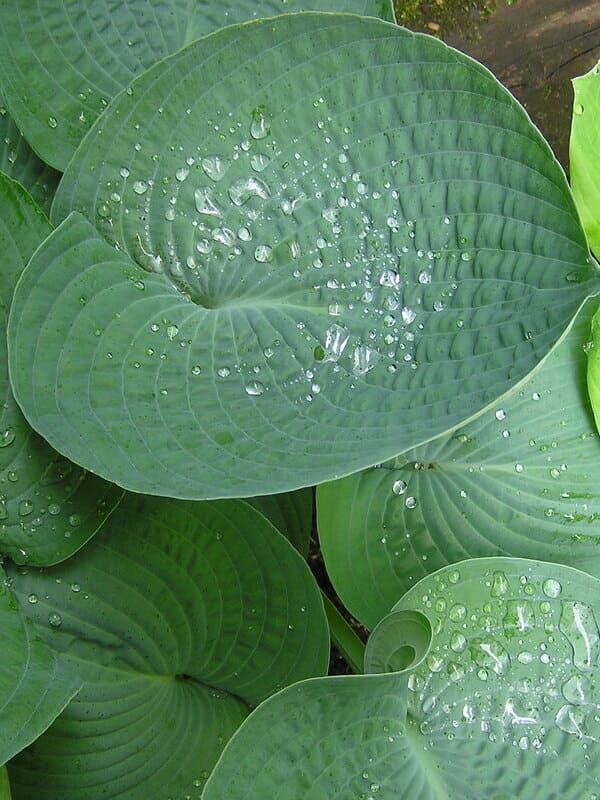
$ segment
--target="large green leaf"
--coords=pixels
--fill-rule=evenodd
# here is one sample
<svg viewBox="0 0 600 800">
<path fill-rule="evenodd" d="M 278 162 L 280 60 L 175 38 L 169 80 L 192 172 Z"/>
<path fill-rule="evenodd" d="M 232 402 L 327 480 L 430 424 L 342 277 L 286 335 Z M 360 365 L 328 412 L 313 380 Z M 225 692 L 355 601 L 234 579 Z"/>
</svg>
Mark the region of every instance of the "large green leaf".
<svg viewBox="0 0 600 800">
<path fill-rule="evenodd" d="M 10 555 L 17 563 L 51 564 L 68 557 L 80 547 L 93 535 L 120 500 L 123 492 L 119 488 L 87 473 L 62 457 L 32 430 L 15 402 L 9 383 L 6 347 L 6 319 L 15 283 L 31 255 L 52 229 L 47 219 L 21 185 L 0 173 L 0 249 L 3 259 L 0 281 L 0 395 L 2 402 L 0 413 L 0 552 Z"/>
<path fill-rule="evenodd" d="M 267 517 L 279 531 L 285 535 L 299 552 L 304 556 L 308 555 L 310 539 L 313 525 L 313 488 L 307 488 L 293 492 L 274 495 L 266 495 L 249 499 L 250 503 Z"/>
<path fill-rule="evenodd" d="M 252 706 L 288 683 L 327 671 L 328 629 L 318 588 L 304 560 L 261 514 L 244 502 L 187 503 L 128 495 L 93 541 L 72 559 L 51 569 L 15 575 L 15 590 L 42 638 L 78 668 L 85 682 L 81 692 L 44 736 L 9 765 L 12 787 L 16 800 L 94 800 L 107 797 L 128 800 L 199 797 L 205 778 L 226 742 Z"/>
<path fill-rule="evenodd" d="M 365 626 L 372 628 L 401 595 L 425 575 L 445 565 L 468 558 L 497 555 L 518 556 L 570 564 L 600 577 L 599 529 L 600 511 L 600 450 L 586 388 L 586 353 L 589 349 L 590 321 L 598 300 L 592 299 L 585 305 L 565 339 L 551 353 L 536 372 L 510 396 L 467 425 L 382 465 L 318 488 L 319 537 L 329 576 L 344 603 Z"/>
<path fill-rule="evenodd" d="M 569 154 L 571 183 L 576 202 L 589 243 L 596 256 L 600 257 L 600 163 L 598 157 L 600 150 L 600 61 L 591 71 L 573 80 L 574 92 L 574 101 Z"/>
<path fill-rule="evenodd" d="M 4 0 L 0 4 L 0 84 L 4 87 L 8 106 L 32 146 L 49 165 L 64 170 L 82 138 L 104 109 L 108 101 L 136 76 L 158 61 L 198 38 L 229 24 L 279 14 L 283 11 L 328 10 L 378 15 L 393 22 L 392 0 L 224 0 L 170 0 L 152 4 L 145 0 L 96 0 L 92 5 L 73 0 Z"/>
<path fill-rule="evenodd" d="M 9 337 L 12 381 L 16 396 L 32 425 L 74 461 L 134 491 L 192 498 L 247 496 L 284 491 L 342 476 L 389 458 L 463 421 L 520 381 L 556 341 L 587 294 L 599 286 L 567 184 L 548 147 L 518 105 L 485 69 L 437 41 L 379 21 L 341 15 L 305 14 L 227 28 L 183 50 L 147 71 L 116 99 L 71 162 L 54 201 L 53 216 L 57 223 L 73 210 L 84 212 L 100 232 L 75 212 L 58 227 L 25 271 L 13 305 Z"/>
<path fill-rule="evenodd" d="M 600 778 L 598 702 L 600 635 L 594 609 L 600 606 L 600 581 L 569 567 L 517 559 L 474 559 L 430 575 L 408 593 L 374 633 L 366 650 L 369 666 L 388 669 L 410 667 L 410 672 L 305 681 L 284 690 L 259 707 L 232 738 L 206 787 L 203 800 L 272 800 L 372 798 L 378 800 L 590 800 L 599 796 Z M 419 661 L 427 629 L 434 631 L 428 654 Z"/>
<path fill-rule="evenodd" d="M 31 623 L 21 612 L 12 592 L 4 570 L 0 566 L 0 629 L 2 633 L 2 655 L 0 661 L 0 765 L 9 759 L 41 735 L 63 710 L 80 687 L 81 683 L 72 670 L 39 639 Z M 0 798 L 3 798 L 3 779 L 0 773 Z"/>
<path fill-rule="evenodd" d="M 24 139 L 4 105 L 4 100 L 0 92 L 0 170 L 23 184 L 35 200 L 45 212 L 49 212 L 50 206 L 60 175 L 49 167 L 36 156 Z"/>
</svg>

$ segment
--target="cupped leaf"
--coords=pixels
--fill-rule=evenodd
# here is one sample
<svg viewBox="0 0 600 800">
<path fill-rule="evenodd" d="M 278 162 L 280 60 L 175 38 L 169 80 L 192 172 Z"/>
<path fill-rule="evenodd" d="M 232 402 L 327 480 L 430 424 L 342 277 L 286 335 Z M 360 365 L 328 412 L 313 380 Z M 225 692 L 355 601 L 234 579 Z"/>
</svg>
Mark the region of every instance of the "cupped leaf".
<svg viewBox="0 0 600 800">
<path fill-rule="evenodd" d="M 0 662 L 0 764 L 4 763 L 33 741 L 48 728 L 82 686 L 76 672 L 38 638 L 31 622 L 22 614 L 12 592 L 4 570 L 0 566 L 0 628 L 2 632 L 2 655 Z M 0 799 L 8 790 L 8 782 L 0 767 Z"/>
<path fill-rule="evenodd" d="M 82 138 L 114 96 L 136 76 L 158 61 L 198 38 L 229 24 L 279 14 L 284 11 L 325 10 L 375 15 L 394 22 L 392 0 L 265 0 L 213 0 L 209 2 L 191 2 L 184 0 L 150 3 L 145 0 L 96 0 L 92 6 L 82 7 L 78 2 L 57 0 L 5 0 L 0 6 L 0 78 L 10 110 L 32 146 L 43 159 L 57 169 L 64 170 Z"/>
<path fill-rule="evenodd" d="M 306 557 L 308 553 L 313 524 L 313 488 L 306 488 L 294 492 L 250 498 L 248 502 L 265 515 L 280 532 L 284 534 L 299 552 Z"/>
<path fill-rule="evenodd" d="M 372 636 L 388 657 L 374 661 L 387 669 L 394 664 L 393 653 L 416 644 L 408 678 L 406 672 L 305 681 L 283 690 L 253 712 L 229 743 L 207 784 L 203 800 L 251 800 L 268 797 L 274 800 L 369 798 L 380 800 L 539 800 L 578 800 L 597 797 L 600 786 L 600 761 L 597 753 L 600 730 L 598 718 L 600 636 L 596 614 L 600 604 L 600 581 L 570 567 L 521 559 L 489 558 L 462 562 L 425 578 L 397 604 L 391 618 L 401 621 L 396 628 L 386 617 Z M 426 657 L 418 661 L 427 626 L 419 621 L 425 616 L 433 635 Z"/>
<path fill-rule="evenodd" d="M 16 395 L 32 426 L 76 462 L 134 491 L 195 499 L 277 493 L 339 477 L 394 456 L 463 421 L 520 381 L 559 338 L 581 302 L 599 284 L 562 170 L 518 103 L 482 67 L 430 37 L 415 35 L 382 22 L 347 15 L 301 14 L 226 29 L 193 44 L 147 71 L 114 101 L 68 167 L 52 208 L 56 222 L 73 210 L 84 212 L 99 228 L 72 213 L 37 252 L 18 289 L 10 325 L 11 375 Z"/>
<path fill-rule="evenodd" d="M 574 101 L 569 154 L 571 183 L 573 192 L 589 244 L 596 256 L 600 258 L 600 164 L 598 158 L 600 147 L 600 61 L 592 70 L 584 75 L 574 79 Z"/>
<path fill-rule="evenodd" d="M 56 568 L 15 573 L 15 591 L 42 638 L 69 663 L 76 665 L 84 681 L 83 689 L 44 736 L 9 766 L 15 798 L 75 800 L 111 797 L 134 800 L 184 796 L 197 797 L 224 744 L 254 705 L 286 684 L 327 671 L 329 633 L 318 588 L 304 560 L 258 511 L 245 502 L 185 503 L 129 495 L 88 547 Z"/>
<path fill-rule="evenodd" d="M 16 282 L 23 268 L 36 248 L 51 231 L 51 226 L 43 213 L 20 184 L 0 173 L 0 251 L 4 257 L 0 279 L 0 393 L 3 403 L 0 412 L 0 552 L 9 555 L 18 563 L 51 564 L 69 557 L 93 535 L 118 503 L 123 493 L 121 489 L 87 473 L 61 456 L 31 429 L 15 402 L 9 383 L 5 335 L 8 310 Z"/>
<path fill-rule="evenodd" d="M 445 565 L 471 557 L 502 555 L 542 559 L 576 566 L 600 577 L 599 531 L 600 509 L 600 449 L 586 387 L 586 352 L 590 352 L 590 322 L 598 301 L 590 298 L 580 312 L 568 334 L 530 378 L 505 399 L 467 425 L 380 466 L 318 488 L 318 527 L 323 556 L 334 587 L 350 612 L 371 629 L 401 595 L 425 575 Z"/>
<path fill-rule="evenodd" d="M 0 92 L 0 170 L 22 184 L 30 193 L 34 199 L 43 210 L 48 213 L 60 175 L 38 158 L 26 142 L 6 108 Z"/>
</svg>

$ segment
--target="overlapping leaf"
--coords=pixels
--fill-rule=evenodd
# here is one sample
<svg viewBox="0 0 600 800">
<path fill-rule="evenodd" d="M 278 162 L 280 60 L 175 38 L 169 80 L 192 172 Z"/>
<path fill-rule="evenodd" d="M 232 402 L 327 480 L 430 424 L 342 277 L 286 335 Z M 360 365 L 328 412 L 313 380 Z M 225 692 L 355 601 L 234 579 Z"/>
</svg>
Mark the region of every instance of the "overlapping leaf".
<svg viewBox="0 0 600 800">
<path fill-rule="evenodd" d="M 34 199 L 45 212 L 49 212 L 51 202 L 60 176 L 37 157 L 26 142 L 12 119 L 5 106 L 3 97 L 0 92 L 0 170 L 22 184 L 30 193 Z"/>
<path fill-rule="evenodd" d="M 185 0 L 150 3 L 145 0 L 97 0 L 92 4 L 82 4 L 76 0 L 4 0 L 0 5 L 0 80 L 5 90 L 9 107 L 32 146 L 48 164 L 64 171 L 80 141 L 111 99 L 136 76 L 158 61 L 198 38 L 227 25 L 261 17 L 269 17 L 284 11 L 326 10 L 376 15 L 393 22 L 392 0 L 276 0 L 216 0 L 200 2 Z"/>
<path fill-rule="evenodd" d="M 11 800 L 10 783 L 9 785 L 8 775 L 6 767 L 0 767 L 0 800 Z"/>
<path fill-rule="evenodd" d="M 584 306 L 566 337 L 526 382 L 501 402 L 469 424 L 376 468 L 318 487 L 319 536 L 328 571 L 339 596 L 355 616 L 371 629 L 402 595 L 421 578 L 447 564 L 471 557 L 506 555 L 554 561 L 576 566 L 600 577 L 598 521 L 600 517 L 600 449 L 586 388 L 586 354 L 590 349 L 590 322 L 598 301 L 594 297 Z"/>
<path fill-rule="evenodd" d="M 591 71 L 573 80 L 574 98 L 570 146 L 570 166 L 571 184 L 581 218 L 590 246 L 597 256 L 600 257 L 600 165 L 598 159 L 598 153 L 600 149 L 600 61 Z"/>
<path fill-rule="evenodd" d="M 232 738 L 205 789 L 204 800 L 296 800 L 300 797 L 342 800 L 353 796 L 383 800 L 480 800 L 484 797 L 501 800 L 578 800 L 596 797 L 600 789 L 599 730 L 598 720 L 600 635 L 596 614 L 600 604 L 600 581 L 566 566 L 518 559 L 490 558 L 467 561 L 428 576 L 408 593 L 374 633 L 366 660 L 386 668 L 409 667 L 409 672 L 314 680 L 290 686 L 259 707 Z M 419 659 L 428 628 L 433 634 L 426 658 Z"/>
<path fill-rule="evenodd" d="M 42 734 L 62 711 L 76 693 L 81 684 L 76 672 L 68 667 L 51 649 L 41 642 L 29 620 L 21 613 L 18 604 L 11 591 L 4 571 L 0 566 L 0 624 L 2 632 L 2 656 L 0 663 L 0 766 Z M 0 768 L 0 798 L 10 797 L 7 780 Z"/>
<path fill-rule="evenodd" d="M 310 13 L 228 28 L 182 50 L 146 72 L 115 100 L 71 162 L 52 209 L 57 223 L 73 210 L 84 211 L 107 241 L 76 213 L 64 220 L 30 264 L 15 298 L 9 335 L 13 386 L 29 420 L 54 446 L 85 467 L 135 491 L 190 498 L 241 496 L 280 492 L 347 474 L 393 456 L 461 422 L 522 379 L 560 336 L 583 299 L 598 283 L 563 173 L 523 111 L 486 70 L 437 41 L 377 21 L 342 15 Z"/>
<path fill-rule="evenodd" d="M 15 591 L 42 638 L 79 670 L 85 682 L 80 693 L 43 737 L 9 765 L 11 781 L 16 800 L 75 800 L 114 797 L 133 800 L 200 795 L 206 777 L 232 733 L 253 706 L 286 684 L 327 671 L 328 631 L 319 591 L 306 564 L 294 549 L 255 509 L 245 502 L 183 503 L 129 495 L 90 544 L 68 561 L 51 569 L 15 574 Z"/>
<path fill-rule="evenodd" d="M 0 173 L 0 250 L 4 256 L 0 278 L 0 393 L 3 403 L 0 413 L 0 552 L 9 555 L 18 563 L 51 564 L 68 557 L 92 536 L 120 500 L 122 493 L 120 489 L 86 472 L 62 457 L 32 430 L 15 402 L 9 383 L 5 335 L 7 314 L 15 284 L 30 256 L 51 230 L 48 220 L 20 184 Z"/>
<path fill-rule="evenodd" d="M 250 498 L 249 502 L 266 516 L 279 531 L 285 535 L 299 552 L 304 556 L 308 554 L 313 522 L 313 488 L 307 488 L 294 492 Z"/>
</svg>

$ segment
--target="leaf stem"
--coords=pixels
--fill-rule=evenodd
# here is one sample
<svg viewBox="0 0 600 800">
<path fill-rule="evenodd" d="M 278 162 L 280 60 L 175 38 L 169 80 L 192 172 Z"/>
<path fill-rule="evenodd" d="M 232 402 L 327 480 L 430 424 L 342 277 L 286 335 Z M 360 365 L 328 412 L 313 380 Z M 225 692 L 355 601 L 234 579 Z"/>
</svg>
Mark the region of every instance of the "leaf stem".
<svg viewBox="0 0 600 800">
<path fill-rule="evenodd" d="M 362 674 L 364 670 L 364 656 L 365 646 L 335 605 L 322 589 L 321 592 L 330 630 L 331 639 L 347 662 L 351 670 L 356 674 Z"/>
</svg>

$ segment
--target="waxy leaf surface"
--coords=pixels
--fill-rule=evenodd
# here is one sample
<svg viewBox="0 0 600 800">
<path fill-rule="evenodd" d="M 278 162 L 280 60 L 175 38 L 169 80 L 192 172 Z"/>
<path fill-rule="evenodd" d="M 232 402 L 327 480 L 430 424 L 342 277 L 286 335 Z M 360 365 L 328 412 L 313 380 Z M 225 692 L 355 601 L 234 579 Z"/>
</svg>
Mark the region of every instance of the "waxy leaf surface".
<svg viewBox="0 0 600 800">
<path fill-rule="evenodd" d="M 112 98 L 136 76 L 158 61 L 198 38 L 230 24 L 292 11 L 310 10 L 348 12 L 377 16 L 394 21 L 392 0 L 215 0 L 168 0 L 158 3 L 145 0 L 94 0 L 92 4 L 70 0 L 1 0 L 0 5 L 0 82 L 6 92 L 8 104 L 31 145 L 47 163 L 61 170 L 65 169 L 78 144 Z"/>
<path fill-rule="evenodd" d="M 9 328 L 11 377 L 17 398 L 31 424 L 60 451 L 88 469 L 134 491 L 193 499 L 277 493 L 339 477 L 390 458 L 462 422 L 519 382 L 552 347 L 598 280 L 564 175 L 524 111 L 484 68 L 430 37 L 415 35 L 384 22 L 344 15 L 306 13 L 228 28 L 189 46 L 147 71 L 115 99 L 72 160 L 53 203 L 53 220 L 61 223 L 32 260 L 17 291 Z"/>
<path fill-rule="evenodd" d="M 0 173 L 0 250 L 3 259 L 0 280 L 0 394 L 2 401 L 0 412 L 0 553 L 9 555 L 18 563 L 51 564 L 69 557 L 92 536 L 120 500 L 123 492 L 119 488 L 87 473 L 60 455 L 32 430 L 15 402 L 9 382 L 5 336 L 7 316 L 15 284 L 31 255 L 51 230 L 50 224 L 39 208 L 21 185 Z"/>
<path fill-rule="evenodd" d="M 319 537 L 328 572 L 345 606 L 371 629 L 405 592 L 421 578 L 447 564 L 473 557 L 499 555 L 533 558 L 569 564 L 600 577 L 599 533 L 600 507 L 600 447 L 586 388 L 586 352 L 590 352 L 590 322 L 599 300 L 591 298 L 581 310 L 568 334 L 525 383 L 471 423 L 382 465 L 318 488 Z"/>
<path fill-rule="evenodd" d="M 17 800 L 94 800 L 107 797 L 132 800 L 190 796 L 196 800 L 225 743 L 253 706 L 289 683 L 326 672 L 328 659 L 328 628 L 318 587 L 302 558 L 262 515 L 245 502 L 186 503 L 128 495 L 96 537 L 74 557 L 55 568 L 14 573 L 16 594 L 41 637 L 69 664 L 76 666 L 84 682 L 81 692 L 45 734 L 9 765 L 13 793 Z"/>
<path fill-rule="evenodd" d="M 599 725 L 600 634 L 597 619 L 600 602 L 600 581 L 566 566 L 519 559 L 491 558 L 466 561 L 431 574 L 408 592 L 374 632 L 367 646 L 366 663 L 372 668 L 405 669 L 401 672 L 305 681 L 288 688 L 268 700 L 249 717 L 229 743 L 208 783 L 202 800 L 272 800 L 374 798 L 381 800 L 541 800 L 579 800 L 596 797 L 600 788 Z M 428 630 L 432 637 L 428 651 L 422 652 Z"/>
<path fill-rule="evenodd" d="M 32 742 L 46 730 L 74 696 L 81 685 L 76 673 L 63 663 L 57 655 L 41 641 L 30 621 L 21 613 L 17 600 L 13 595 L 4 570 L 0 566 L 0 628 L 2 632 L 2 655 L 0 663 L 0 764 L 4 763 Z M 7 779 L 0 767 L 0 798 L 10 797 Z"/>
</svg>

